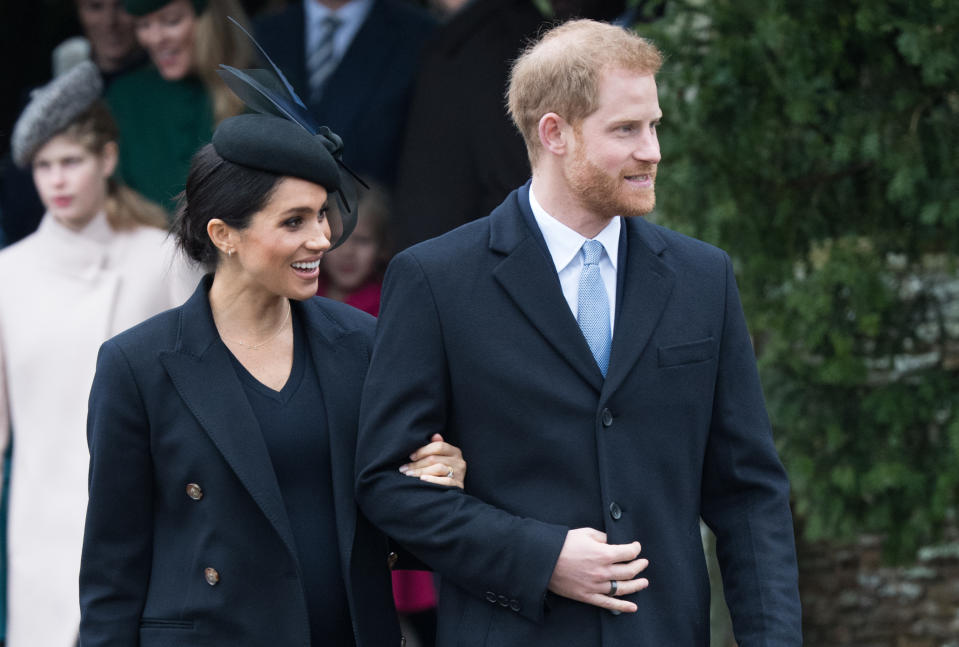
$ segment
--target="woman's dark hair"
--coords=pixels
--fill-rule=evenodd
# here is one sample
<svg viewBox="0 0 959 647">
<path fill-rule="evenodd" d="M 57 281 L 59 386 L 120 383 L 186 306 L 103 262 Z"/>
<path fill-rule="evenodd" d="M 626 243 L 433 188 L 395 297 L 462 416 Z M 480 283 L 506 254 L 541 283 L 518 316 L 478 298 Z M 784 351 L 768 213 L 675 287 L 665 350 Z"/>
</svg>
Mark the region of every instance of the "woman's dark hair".
<svg viewBox="0 0 959 647">
<path fill-rule="evenodd" d="M 213 219 L 220 219 L 232 228 L 241 230 L 249 226 L 252 216 L 267 205 L 281 176 L 235 164 L 222 158 L 215 150 L 212 144 L 207 144 L 193 156 L 185 190 L 180 196 L 177 210 L 171 227 L 178 245 L 189 258 L 211 271 L 216 268 L 218 260 L 218 249 L 214 246 L 207 233 L 207 223 Z"/>
</svg>

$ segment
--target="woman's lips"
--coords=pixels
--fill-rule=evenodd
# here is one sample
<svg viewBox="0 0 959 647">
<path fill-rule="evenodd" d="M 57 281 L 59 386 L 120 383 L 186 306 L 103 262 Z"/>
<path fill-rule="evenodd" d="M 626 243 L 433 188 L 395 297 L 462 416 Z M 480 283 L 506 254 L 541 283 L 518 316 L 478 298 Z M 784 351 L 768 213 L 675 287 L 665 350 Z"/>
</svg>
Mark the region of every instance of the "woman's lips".
<svg viewBox="0 0 959 647">
<path fill-rule="evenodd" d="M 318 276 L 319 270 L 320 259 L 314 259 L 310 261 L 298 261 L 291 264 L 291 266 L 296 274 L 304 278 L 310 279 Z"/>
</svg>

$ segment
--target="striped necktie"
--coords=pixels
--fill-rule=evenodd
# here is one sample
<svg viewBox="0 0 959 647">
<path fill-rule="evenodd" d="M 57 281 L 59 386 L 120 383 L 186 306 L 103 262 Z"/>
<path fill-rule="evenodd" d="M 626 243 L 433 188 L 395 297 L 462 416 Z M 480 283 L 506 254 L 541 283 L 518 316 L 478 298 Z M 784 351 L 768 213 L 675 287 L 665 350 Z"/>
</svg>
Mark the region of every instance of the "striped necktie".
<svg viewBox="0 0 959 647">
<path fill-rule="evenodd" d="M 309 95 L 311 103 L 317 103 L 322 96 L 324 85 L 336 66 L 337 61 L 334 55 L 334 37 L 337 30 L 342 24 L 341 19 L 331 14 L 321 20 L 318 27 L 319 37 L 315 49 L 309 54 L 307 62 L 309 77 Z"/>
</svg>

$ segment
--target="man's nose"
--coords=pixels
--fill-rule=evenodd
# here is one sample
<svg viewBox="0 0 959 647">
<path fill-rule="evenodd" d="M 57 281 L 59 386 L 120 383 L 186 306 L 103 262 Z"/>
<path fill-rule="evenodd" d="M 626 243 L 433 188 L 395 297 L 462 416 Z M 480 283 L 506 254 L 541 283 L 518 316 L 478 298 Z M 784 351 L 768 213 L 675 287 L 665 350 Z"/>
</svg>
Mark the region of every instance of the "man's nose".
<svg viewBox="0 0 959 647">
<path fill-rule="evenodd" d="M 657 135 L 654 131 L 649 131 L 642 139 L 634 153 L 634 158 L 638 160 L 654 164 L 658 164 L 661 159 L 660 148 Z"/>
</svg>

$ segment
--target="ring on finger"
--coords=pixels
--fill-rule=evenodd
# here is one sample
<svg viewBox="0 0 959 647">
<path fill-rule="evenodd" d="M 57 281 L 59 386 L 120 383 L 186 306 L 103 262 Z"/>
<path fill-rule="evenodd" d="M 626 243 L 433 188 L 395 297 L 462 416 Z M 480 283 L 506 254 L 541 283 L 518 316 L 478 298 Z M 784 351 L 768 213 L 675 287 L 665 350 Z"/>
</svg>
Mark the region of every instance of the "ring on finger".
<svg viewBox="0 0 959 647">
<path fill-rule="evenodd" d="M 615 580 L 611 580 L 610 583 L 610 589 L 608 595 L 612 596 L 616 595 L 618 587 L 618 582 Z"/>
<path fill-rule="evenodd" d="M 450 467 L 448 467 L 448 471 L 446 475 L 446 478 L 448 478 L 452 479 L 454 476 L 454 472 L 452 468 Z"/>
</svg>

